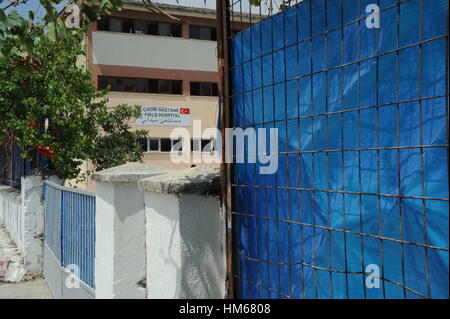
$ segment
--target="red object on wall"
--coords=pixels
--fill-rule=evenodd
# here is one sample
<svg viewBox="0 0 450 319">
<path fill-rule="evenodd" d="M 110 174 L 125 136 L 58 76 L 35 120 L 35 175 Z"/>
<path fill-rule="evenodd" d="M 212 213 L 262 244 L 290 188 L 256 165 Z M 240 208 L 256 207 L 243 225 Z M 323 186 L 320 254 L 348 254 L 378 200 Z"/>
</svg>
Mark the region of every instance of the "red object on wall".
<svg viewBox="0 0 450 319">
<path fill-rule="evenodd" d="M 38 151 L 39 155 L 40 154 L 50 159 L 54 157 L 54 151 L 52 150 L 48 147 L 39 146 L 34 148 Z"/>
<path fill-rule="evenodd" d="M 180 110 L 180 114 L 190 114 L 190 109 L 188 108 L 181 108 Z"/>
<path fill-rule="evenodd" d="M 6 271 L 8 267 L 8 262 L 3 260 L 0 260 L 0 278 L 5 276 Z"/>
</svg>

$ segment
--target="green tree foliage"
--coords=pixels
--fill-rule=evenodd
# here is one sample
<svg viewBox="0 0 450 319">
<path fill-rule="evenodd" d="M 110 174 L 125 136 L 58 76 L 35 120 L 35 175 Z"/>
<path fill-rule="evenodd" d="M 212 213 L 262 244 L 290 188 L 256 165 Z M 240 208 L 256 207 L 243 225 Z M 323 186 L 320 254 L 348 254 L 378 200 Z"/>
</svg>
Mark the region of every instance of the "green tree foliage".
<svg viewBox="0 0 450 319">
<path fill-rule="evenodd" d="M 129 161 L 141 161 L 142 151 L 137 139 L 145 137 L 147 132 L 142 130 L 132 131 L 129 123 L 140 114 L 138 107 L 125 105 L 109 106 L 106 97 L 107 91 L 98 91 L 92 82 L 90 72 L 85 68 L 86 50 L 83 44 L 90 19 L 87 15 L 83 15 L 83 23 L 79 29 L 70 29 L 65 26 L 64 17 L 54 14 L 49 6 L 59 1 L 40 0 L 49 13 L 41 24 L 34 24 L 22 18 L 13 11 L 8 14 L 0 9 L 0 139 L 3 145 L 17 143 L 22 149 L 22 156 L 34 160 L 38 152 L 50 158 L 51 165 L 59 177 L 66 179 L 80 178 L 80 163 L 89 159 L 99 170 L 122 164 Z M 89 12 L 94 20 L 101 8 L 95 7 L 84 8 L 89 1 L 84 0 L 83 12 Z M 108 11 L 120 6 L 120 1 L 100 1 Z"/>
</svg>

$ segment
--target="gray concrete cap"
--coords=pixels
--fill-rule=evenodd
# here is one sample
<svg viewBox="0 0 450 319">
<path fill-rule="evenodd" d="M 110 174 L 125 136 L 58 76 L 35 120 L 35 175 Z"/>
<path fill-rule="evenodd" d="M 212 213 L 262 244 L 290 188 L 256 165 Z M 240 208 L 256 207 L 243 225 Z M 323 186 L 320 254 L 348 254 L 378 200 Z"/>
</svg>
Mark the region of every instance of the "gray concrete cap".
<svg viewBox="0 0 450 319">
<path fill-rule="evenodd" d="M 19 202 L 21 201 L 21 190 L 15 188 L 10 186 L 0 184 L 0 192 L 13 199 Z"/>
<path fill-rule="evenodd" d="M 133 183 L 145 178 L 158 175 L 165 174 L 172 170 L 165 168 L 157 166 L 140 163 L 128 163 L 123 165 L 104 170 L 93 174 L 93 178 L 96 182 L 105 183 Z"/>
<path fill-rule="evenodd" d="M 219 168 L 215 167 L 201 166 L 203 167 L 198 167 L 181 170 L 174 170 L 167 174 L 147 178 L 139 181 L 138 184 L 139 189 L 150 192 L 172 194 L 179 194 L 183 193 L 188 194 L 213 195 L 220 195 L 220 173 Z"/>
</svg>

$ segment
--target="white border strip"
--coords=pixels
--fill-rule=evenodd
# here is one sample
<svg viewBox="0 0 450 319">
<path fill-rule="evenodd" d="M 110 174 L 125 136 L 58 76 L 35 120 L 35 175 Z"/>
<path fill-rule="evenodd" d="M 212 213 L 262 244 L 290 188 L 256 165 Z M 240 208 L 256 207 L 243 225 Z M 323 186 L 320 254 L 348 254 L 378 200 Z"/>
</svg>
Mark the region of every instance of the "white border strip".
<svg viewBox="0 0 450 319">
<path fill-rule="evenodd" d="M 91 196 L 95 197 L 96 195 L 96 193 L 91 191 L 83 190 L 70 187 L 62 186 L 50 181 L 44 181 L 44 183 L 52 187 L 60 190 L 65 191 L 81 194 L 82 195 Z"/>
<path fill-rule="evenodd" d="M 50 256 L 50 257 L 54 258 L 54 261 L 59 265 L 61 273 L 62 274 L 66 276 L 71 275 L 76 277 L 79 281 L 81 288 L 85 290 L 87 293 L 91 294 L 94 298 L 95 300 L 95 290 L 90 286 L 82 280 L 79 278 L 73 273 L 66 270 L 63 266 L 47 243 L 44 243 L 45 247 L 45 249 L 49 252 Z M 46 282 L 54 298 L 56 298 L 55 294 L 50 287 L 49 283 L 46 281 L 51 280 L 50 278 L 46 278 L 45 274 L 43 274 L 44 279 Z M 61 285 L 64 285 L 63 279 L 61 277 Z M 63 296 L 61 296 L 64 300 Z"/>
</svg>

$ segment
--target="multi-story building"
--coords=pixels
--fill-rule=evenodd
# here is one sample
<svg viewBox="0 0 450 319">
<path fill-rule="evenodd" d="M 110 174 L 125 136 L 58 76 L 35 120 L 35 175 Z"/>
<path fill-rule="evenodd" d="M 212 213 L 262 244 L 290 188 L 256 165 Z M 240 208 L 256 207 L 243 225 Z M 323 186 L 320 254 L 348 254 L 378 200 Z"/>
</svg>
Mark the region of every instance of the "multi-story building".
<svg viewBox="0 0 450 319">
<path fill-rule="evenodd" d="M 102 16 L 100 20 L 90 24 L 86 41 L 88 54 L 87 66 L 92 72 L 93 81 L 100 91 L 110 86 L 110 91 L 107 95 L 110 105 L 124 104 L 141 106 L 142 116 L 131 124 L 134 129 L 144 129 L 149 131 L 149 138 L 141 141 L 144 151 L 143 162 L 174 169 L 180 169 L 203 165 L 219 165 L 215 163 L 197 162 L 203 155 L 214 153 L 217 148 L 214 134 L 202 136 L 202 130 L 209 128 L 218 128 L 218 84 L 216 10 L 157 3 L 158 8 L 152 11 L 140 1 L 123 0 L 123 10 Z M 179 139 L 171 139 L 171 131 L 181 127 L 189 131 L 191 156 L 198 160 L 193 163 L 174 163 L 171 159 L 171 153 L 180 151 L 182 143 Z M 245 15 L 241 15 L 240 23 L 233 24 L 233 31 L 247 27 L 250 23 Z M 86 184 L 79 187 L 94 188 L 93 182 L 89 179 Z M 201 123 L 201 130 L 194 129 L 194 123 Z M 83 169 L 91 170 L 88 162 Z"/>
<path fill-rule="evenodd" d="M 123 10 L 102 16 L 101 20 L 93 23 L 89 26 L 87 41 L 88 56 L 87 65 L 92 72 L 93 80 L 100 91 L 110 86 L 110 91 L 107 96 L 111 105 L 125 104 L 142 106 L 142 117 L 132 123 L 133 129 L 145 129 L 149 131 L 149 139 L 141 141 L 145 152 L 143 162 L 175 169 L 191 167 L 190 163 L 174 164 L 170 158 L 170 154 L 176 147 L 177 140 L 170 140 L 171 131 L 177 127 L 185 127 L 192 136 L 191 151 L 196 152 L 213 152 L 214 140 L 206 139 L 193 135 L 193 120 L 200 120 L 203 128 L 217 127 L 218 119 L 218 103 L 216 39 L 216 10 L 161 4 L 157 4 L 164 12 L 151 12 L 140 2 L 125 0 Z"/>
</svg>

